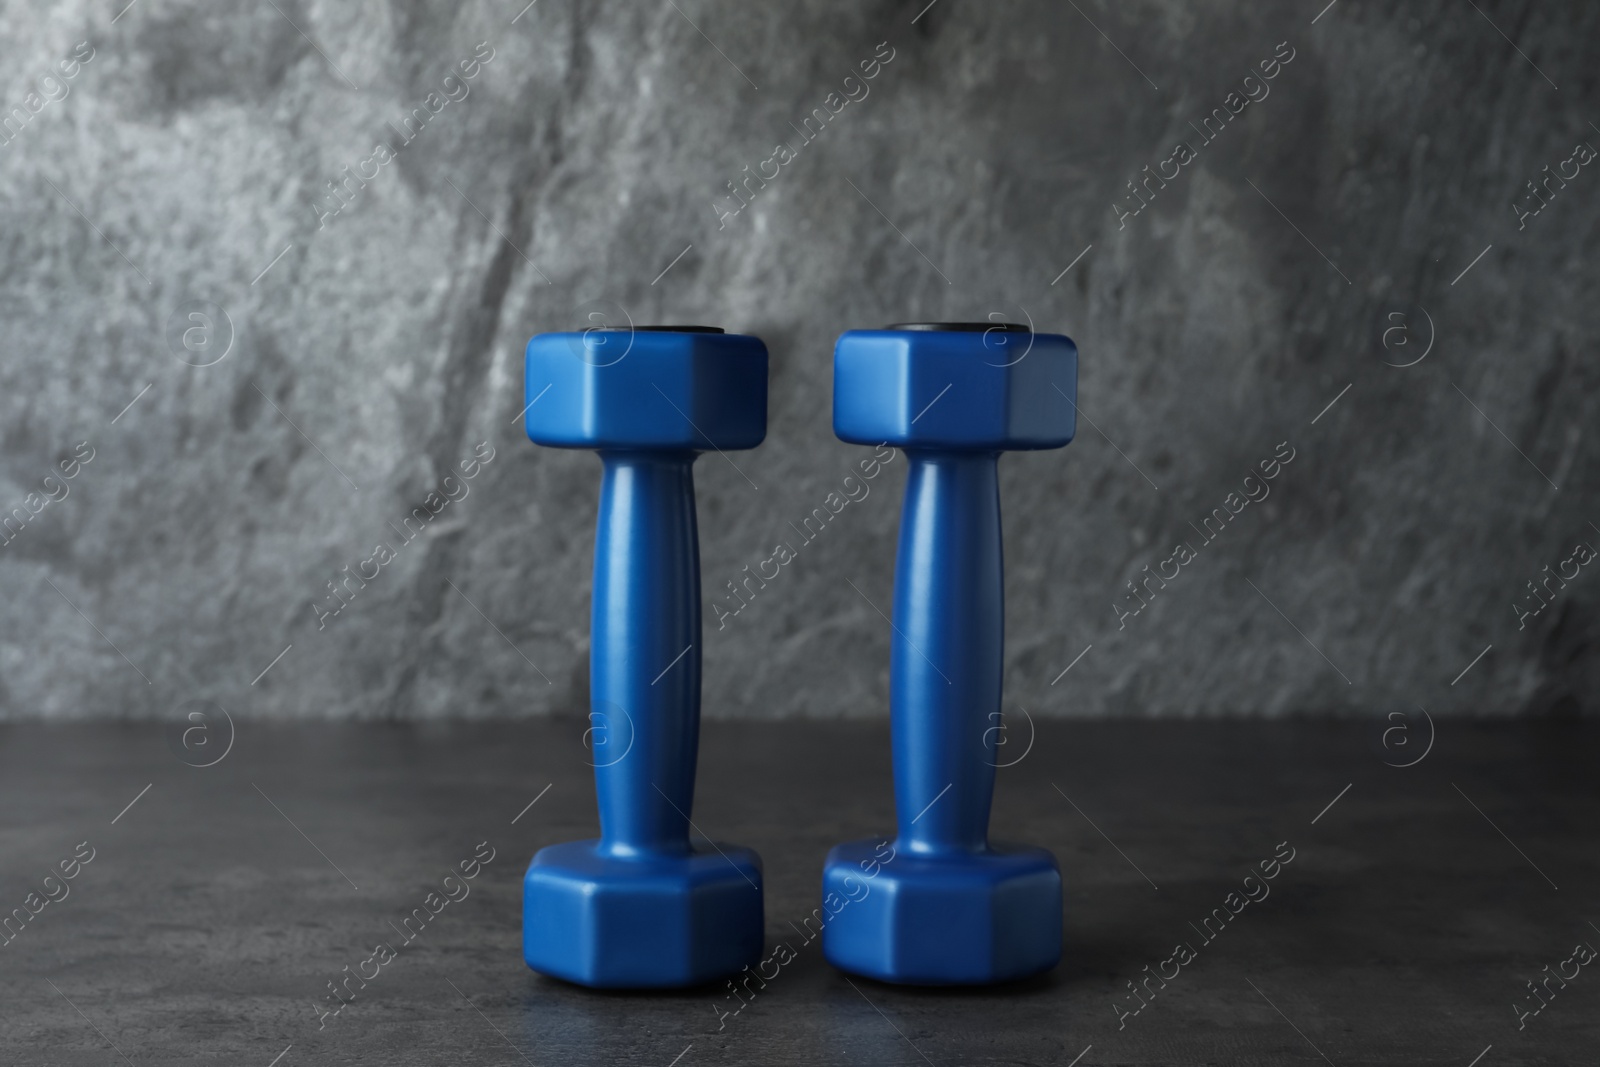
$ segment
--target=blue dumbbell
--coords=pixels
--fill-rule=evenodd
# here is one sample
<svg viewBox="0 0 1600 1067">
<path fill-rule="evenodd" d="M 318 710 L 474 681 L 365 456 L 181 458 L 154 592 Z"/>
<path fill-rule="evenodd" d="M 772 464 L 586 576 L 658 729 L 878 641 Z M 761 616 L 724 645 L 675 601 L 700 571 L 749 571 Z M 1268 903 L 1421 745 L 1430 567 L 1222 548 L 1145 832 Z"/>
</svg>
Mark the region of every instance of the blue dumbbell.
<svg viewBox="0 0 1600 1067">
<path fill-rule="evenodd" d="M 701 654 L 699 557 L 692 466 L 700 451 L 754 448 L 765 438 L 768 354 L 761 340 L 704 327 L 639 327 L 537 335 L 526 346 L 527 436 L 538 445 L 597 450 L 603 464 L 592 595 L 590 736 L 599 806 L 601 838 L 546 847 L 533 857 L 524 884 L 524 956 L 531 969 L 590 987 L 681 987 L 712 981 L 759 962 L 764 930 L 761 862 L 753 850 L 689 839 L 699 729 Z"/>
<path fill-rule="evenodd" d="M 839 969 L 888 982 L 931 985 L 993 983 L 1053 968 L 1061 950 L 1062 892 L 1058 863 L 1045 849 L 988 842 L 1001 706 L 1003 654 L 1003 565 L 997 461 L 1001 451 L 1060 448 L 1075 434 L 1077 349 L 1069 338 L 1005 324 L 904 324 L 843 334 L 834 354 L 834 429 L 848 443 L 900 446 L 909 458 L 895 577 L 890 686 L 892 741 L 898 833 L 890 851 L 876 838 L 839 845 L 830 852 L 824 871 L 824 955 Z"/>
</svg>

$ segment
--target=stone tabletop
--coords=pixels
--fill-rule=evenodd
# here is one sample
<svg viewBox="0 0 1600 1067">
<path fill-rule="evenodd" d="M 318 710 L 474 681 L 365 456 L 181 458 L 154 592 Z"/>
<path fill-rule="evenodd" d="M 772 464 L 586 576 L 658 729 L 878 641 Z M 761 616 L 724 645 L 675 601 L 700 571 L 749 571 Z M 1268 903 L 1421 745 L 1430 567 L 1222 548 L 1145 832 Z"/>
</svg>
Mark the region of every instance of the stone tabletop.
<svg viewBox="0 0 1600 1067">
<path fill-rule="evenodd" d="M 16 1064 L 658 1064 L 1339 1064 L 1533 1065 L 1591 1062 L 1600 1037 L 1600 983 L 1574 946 L 1600 946 L 1594 760 L 1600 725 L 1581 721 L 1442 724 L 1401 759 L 1379 721 L 1037 723 L 1012 725 L 994 804 L 994 836 L 1043 844 L 1058 854 L 1066 881 L 1064 963 L 1047 977 L 993 989 L 909 990 L 848 978 L 825 963 L 805 921 L 819 906 L 819 867 L 831 843 L 887 830 L 893 820 L 887 728 L 847 723 L 705 724 L 694 822 L 705 834 L 755 847 L 766 862 L 768 981 L 645 995 L 591 992 L 528 972 L 519 948 L 521 874 L 537 847 L 597 832 L 581 721 L 482 724 L 238 725 L 225 756 L 207 768 L 184 765 L 163 724 L 0 727 L 0 892 L 6 909 L 37 910 L 0 950 L 0 1056 Z M 332 1000 L 330 982 L 377 971 L 351 998 Z"/>
</svg>

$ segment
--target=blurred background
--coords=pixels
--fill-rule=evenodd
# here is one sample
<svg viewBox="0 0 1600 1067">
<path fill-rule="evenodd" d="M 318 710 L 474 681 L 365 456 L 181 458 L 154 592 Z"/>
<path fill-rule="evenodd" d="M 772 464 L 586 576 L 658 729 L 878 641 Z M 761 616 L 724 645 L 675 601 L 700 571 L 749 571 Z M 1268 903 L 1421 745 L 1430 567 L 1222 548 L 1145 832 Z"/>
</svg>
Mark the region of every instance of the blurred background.
<svg viewBox="0 0 1600 1067">
<path fill-rule="evenodd" d="M 910 320 L 1013 320 L 1074 337 L 1081 351 L 1079 438 L 1064 451 L 1009 455 L 1001 463 L 1007 563 L 1006 713 L 1036 716 L 1261 716 L 1422 708 L 1433 714 L 1574 715 L 1596 711 L 1599 569 L 1595 239 L 1600 218 L 1594 4 L 1359 0 L 787 3 L 378 2 L 114 0 L 0 7 L 0 315 L 0 426 L 0 715 L 8 719 L 175 716 L 199 700 L 245 718 L 416 718 L 577 715 L 587 711 L 588 603 L 599 464 L 591 454 L 536 448 L 524 438 L 521 351 L 531 334 L 595 324 L 706 323 L 761 336 L 771 350 L 770 432 L 760 449 L 697 463 L 705 621 L 704 714 L 724 718 L 885 716 L 895 540 L 905 461 L 895 456 L 835 515 L 829 499 L 872 453 L 831 435 L 831 348 L 840 331 Z M 747 603 L 728 591 L 819 507 L 827 529 Z"/>
</svg>

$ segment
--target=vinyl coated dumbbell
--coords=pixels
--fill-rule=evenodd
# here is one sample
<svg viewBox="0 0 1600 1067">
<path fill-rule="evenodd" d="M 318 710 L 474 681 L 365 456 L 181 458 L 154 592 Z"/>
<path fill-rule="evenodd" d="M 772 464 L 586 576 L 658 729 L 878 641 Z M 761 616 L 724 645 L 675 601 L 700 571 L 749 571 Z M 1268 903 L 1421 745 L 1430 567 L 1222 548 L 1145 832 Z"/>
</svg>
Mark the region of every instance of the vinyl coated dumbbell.
<svg viewBox="0 0 1600 1067">
<path fill-rule="evenodd" d="M 593 564 L 590 731 L 601 827 L 601 838 L 546 847 L 535 855 L 525 877 L 523 939 L 525 962 L 536 971 L 592 987 L 681 987 L 712 981 L 758 962 L 763 944 L 762 867 L 754 851 L 689 838 L 699 730 L 701 662 L 699 557 L 692 466 L 700 451 L 754 448 L 766 435 L 767 350 L 759 338 L 688 326 L 541 334 L 528 342 L 525 364 L 527 436 L 538 445 L 596 450 L 604 466 Z"/>
<path fill-rule="evenodd" d="M 906 451 L 908 466 L 895 575 L 890 693 L 897 836 L 887 861 L 877 838 L 839 845 L 830 852 L 824 871 L 824 955 L 835 967 L 883 981 L 910 984 L 980 984 L 1023 977 L 1055 966 L 1061 949 L 1062 891 L 1058 864 L 1047 850 L 987 840 L 1002 692 L 1004 606 L 1002 548 L 997 463 L 1001 451 L 1060 448 L 1075 435 L 1077 350 L 1071 339 L 1011 325 L 954 323 L 902 325 L 844 333 L 834 353 L 834 429 L 839 439 L 860 444 L 888 443 Z"/>
</svg>

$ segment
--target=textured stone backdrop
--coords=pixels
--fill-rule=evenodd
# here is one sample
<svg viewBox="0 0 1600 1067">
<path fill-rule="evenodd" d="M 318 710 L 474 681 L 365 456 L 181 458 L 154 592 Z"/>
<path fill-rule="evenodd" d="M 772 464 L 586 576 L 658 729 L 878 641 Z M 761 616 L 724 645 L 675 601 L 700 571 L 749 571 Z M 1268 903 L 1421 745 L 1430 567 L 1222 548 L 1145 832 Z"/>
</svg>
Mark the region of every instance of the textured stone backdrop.
<svg viewBox="0 0 1600 1067">
<path fill-rule="evenodd" d="M 190 700 L 216 701 L 236 717 L 573 715 L 585 704 L 589 575 L 599 467 L 592 455 L 536 449 L 521 434 L 521 348 L 532 333 L 581 326 L 592 309 L 642 322 L 706 322 L 764 337 L 772 354 L 770 433 L 760 450 L 698 462 L 708 716 L 884 715 L 894 548 L 903 456 L 720 631 L 713 605 L 870 453 L 830 433 L 830 345 L 843 329 L 916 319 L 1015 317 L 1074 336 L 1082 350 L 1080 437 L 1066 450 L 1005 458 L 1008 714 L 1169 716 L 1426 707 L 1432 714 L 1594 711 L 1599 577 L 1574 546 L 1600 546 L 1595 338 L 1600 169 L 1574 147 L 1600 144 L 1594 52 L 1600 9 L 1590 3 L 1175 0 L 750 4 L 727 1 L 490 4 L 117 1 L 0 8 L 5 134 L 0 160 L 4 548 L 0 548 L 0 715 L 174 715 Z M 1295 456 L 1211 544 L 1194 529 L 1286 441 Z M 394 528 L 484 441 L 491 458 L 409 545 Z M 1127 584 L 1188 540 L 1198 552 L 1136 617 Z M 396 556 L 334 617 L 327 585 L 383 542 Z M 725 184 L 759 167 L 782 141 L 796 153 L 737 215 Z M 1178 169 L 1138 214 L 1128 182 Z M 810 144 L 796 126 L 854 93 Z M 1201 120 L 1229 104 L 1243 111 L 1207 144 Z M 875 54 L 890 57 L 863 88 L 844 79 Z M 1270 82 L 1244 80 L 1273 56 L 1292 56 Z"/>
</svg>

